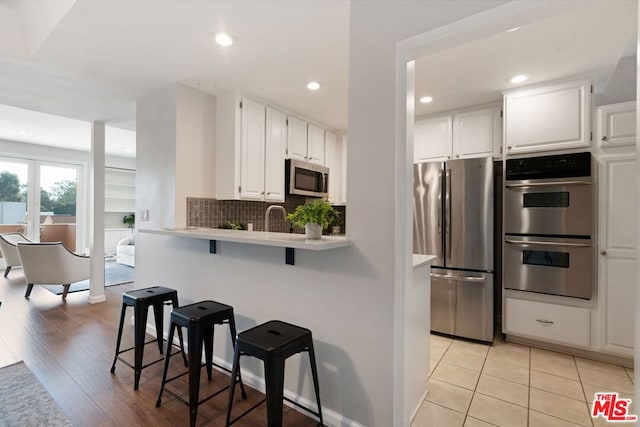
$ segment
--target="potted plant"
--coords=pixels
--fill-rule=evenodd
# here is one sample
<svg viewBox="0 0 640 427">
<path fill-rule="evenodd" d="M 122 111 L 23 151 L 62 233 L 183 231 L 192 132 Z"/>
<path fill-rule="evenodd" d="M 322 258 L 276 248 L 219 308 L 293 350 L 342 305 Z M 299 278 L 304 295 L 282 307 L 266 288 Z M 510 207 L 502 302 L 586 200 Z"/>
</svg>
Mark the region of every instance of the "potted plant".
<svg viewBox="0 0 640 427">
<path fill-rule="evenodd" d="M 320 239 L 322 234 L 322 229 L 327 228 L 329 224 L 339 213 L 334 210 L 329 202 L 323 199 L 317 199 L 312 202 L 298 206 L 294 212 L 287 216 L 292 225 L 294 225 L 305 228 L 305 235 L 307 239 Z"/>
<path fill-rule="evenodd" d="M 130 215 L 125 215 L 123 218 L 123 223 L 127 225 L 128 225 L 129 228 L 133 228 L 135 224 L 135 214 L 128 214 Z"/>
</svg>

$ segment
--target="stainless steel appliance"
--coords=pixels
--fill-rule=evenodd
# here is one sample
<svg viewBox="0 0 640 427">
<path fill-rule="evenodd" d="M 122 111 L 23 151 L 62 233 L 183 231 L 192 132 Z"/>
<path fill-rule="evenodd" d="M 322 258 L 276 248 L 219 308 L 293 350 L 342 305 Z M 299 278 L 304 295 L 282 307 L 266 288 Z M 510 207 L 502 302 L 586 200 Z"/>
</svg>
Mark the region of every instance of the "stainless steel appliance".
<svg viewBox="0 0 640 427">
<path fill-rule="evenodd" d="M 505 229 L 504 252 L 504 288 L 589 299 L 593 296 L 593 265 L 594 247 L 592 239 L 594 224 L 594 214 L 593 183 L 591 171 L 591 154 L 587 152 L 580 153 L 506 160 L 504 199 Z"/>
<path fill-rule="evenodd" d="M 483 158 L 418 164 L 414 165 L 414 253 L 431 254 L 437 257 L 432 264 L 431 283 L 431 330 L 438 332 L 485 341 L 493 341 L 493 271 L 494 267 L 493 250 L 494 209 L 493 162 L 492 158 Z"/>
<path fill-rule="evenodd" d="M 314 164 L 293 159 L 287 159 L 285 162 L 285 177 L 286 189 L 288 194 L 299 195 L 310 197 L 315 197 L 326 198 L 328 194 L 329 176 L 329 168 Z"/>
</svg>

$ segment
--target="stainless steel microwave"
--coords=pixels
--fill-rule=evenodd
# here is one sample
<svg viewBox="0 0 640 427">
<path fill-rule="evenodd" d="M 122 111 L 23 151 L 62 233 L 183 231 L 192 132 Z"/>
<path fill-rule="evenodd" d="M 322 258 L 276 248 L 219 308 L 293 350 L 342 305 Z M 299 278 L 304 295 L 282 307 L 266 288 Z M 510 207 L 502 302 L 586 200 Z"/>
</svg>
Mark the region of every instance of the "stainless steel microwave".
<svg viewBox="0 0 640 427">
<path fill-rule="evenodd" d="M 328 194 L 329 176 L 329 168 L 323 166 L 297 160 L 288 158 L 285 162 L 285 181 L 287 188 L 287 194 L 300 195 L 310 197 L 326 198 Z"/>
</svg>

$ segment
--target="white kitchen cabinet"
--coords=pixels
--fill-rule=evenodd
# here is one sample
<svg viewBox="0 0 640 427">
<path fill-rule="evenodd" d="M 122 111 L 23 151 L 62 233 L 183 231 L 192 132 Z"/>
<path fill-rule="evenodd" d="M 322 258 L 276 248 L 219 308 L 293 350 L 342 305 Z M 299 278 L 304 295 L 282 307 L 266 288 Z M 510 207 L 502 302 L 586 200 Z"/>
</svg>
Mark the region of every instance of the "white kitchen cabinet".
<svg viewBox="0 0 640 427">
<path fill-rule="evenodd" d="M 589 147 L 591 142 L 590 121 L 591 93 L 591 84 L 587 81 L 578 81 L 526 88 L 505 92 L 504 101 L 505 139 L 506 155 L 513 155 L 523 153 Z"/>
<path fill-rule="evenodd" d="M 502 125 L 499 107 L 492 107 L 469 110 L 464 110 L 443 116 L 434 117 L 416 121 L 414 131 L 414 163 L 429 161 L 439 161 L 451 159 L 457 159 L 487 157 L 500 157 L 500 149 L 502 142 Z"/>
<path fill-rule="evenodd" d="M 486 108 L 484 109 L 466 111 L 454 114 L 453 119 L 453 158 L 459 158 L 499 157 L 502 143 L 502 123 L 501 119 L 500 108 Z"/>
<path fill-rule="evenodd" d="M 288 118 L 288 131 L 287 154 L 289 159 L 295 159 L 303 161 L 307 161 L 307 122 L 291 115 Z"/>
<path fill-rule="evenodd" d="M 599 196 L 599 221 L 598 228 L 600 253 L 599 258 L 598 303 L 600 328 L 599 341 L 601 351 L 627 357 L 634 357 L 634 343 L 633 320 L 635 315 L 636 253 L 636 230 L 638 219 L 636 198 L 637 190 L 635 153 L 604 157 L 600 169 Z"/>
<path fill-rule="evenodd" d="M 265 106 L 262 104 L 243 97 L 242 101 L 241 116 L 240 181 L 240 198 L 248 200 L 264 200 L 264 190 L 265 140 Z"/>
<path fill-rule="evenodd" d="M 343 202 L 341 195 L 342 189 L 342 151 L 341 142 L 336 135 L 326 130 L 325 135 L 325 164 L 329 169 L 329 176 L 328 199 L 331 204 L 338 204 Z"/>
<path fill-rule="evenodd" d="M 325 130 L 322 128 L 308 123 L 307 156 L 307 160 L 308 162 L 324 166 L 325 164 Z"/>
<path fill-rule="evenodd" d="M 527 338 L 535 339 L 573 347 L 589 348 L 589 318 L 590 314 L 588 309 L 512 298 L 506 297 L 505 302 L 505 333 Z"/>
<path fill-rule="evenodd" d="M 634 145 L 636 140 L 636 101 L 600 106 L 597 109 L 597 140 L 600 148 L 605 149 L 615 147 Z"/>
<path fill-rule="evenodd" d="M 119 168 L 105 167 L 105 212 L 135 212 L 135 170 Z"/>
<path fill-rule="evenodd" d="M 268 106 L 266 109 L 266 131 L 265 148 L 264 181 L 265 201 L 276 202 L 285 202 L 285 173 L 284 160 L 286 156 L 287 140 L 287 118 L 285 114 Z"/>
<path fill-rule="evenodd" d="M 416 121 L 414 127 L 414 163 L 429 161 L 442 160 L 450 159 L 452 154 L 452 116 L 448 115 L 447 116 L 437 117 Z"/>
<path fill-rule="evenodd" d="M 268 113 L 269 121 L 267 123 L 267 108 L 264 104 L 243 96 L 235 91 L 217 96 L 216 159 L 215 182 L 217 199 L 226 200 L 284 201 L 284 164 L 286 145 L 286 119 L 282 113 L 273 110 Z M 267 192 L 273 193 L 267 196 Z"/>
</svg>

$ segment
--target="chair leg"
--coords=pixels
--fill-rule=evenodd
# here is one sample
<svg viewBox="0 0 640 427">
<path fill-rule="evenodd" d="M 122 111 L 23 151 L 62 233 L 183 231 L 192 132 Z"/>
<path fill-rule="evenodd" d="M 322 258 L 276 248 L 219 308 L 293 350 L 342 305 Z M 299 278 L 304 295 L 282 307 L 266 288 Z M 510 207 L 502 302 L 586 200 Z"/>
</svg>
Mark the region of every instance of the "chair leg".
<svg viewBox="0 0 640 427">
<path fill-rule="evenodd" d="M 139 383 L 141 374 L 145 341 L 146 327 L 148 310 L 148 306 L 141 307 L 144 305 L 142 304 L 136 304 L 134 307 L 134 323 L 135 321 L 134 330 L 134 390 L 138 390 Z"/>
<path fill-rule="evenodd" d="M 236 382 L 236 378 L 240 370 L 239 367 L 239 360 L 241 351 L 237 345 L 235 348 L 232 368 L 230 389 L 229 392 L 229 398 L 227 408 L 227 413 L 225 426 L 228 427 L 230 426 L 230 420 L 233 401 L 235 389 Z"/>
<path fill-rule="evenodd" d="M 165 356 L 163 373 L 160 391 L 156 403 L 155 407 L 160 407 L 161 403 L 161 399 L 166 381 L 167 374 L 169 366 L 169 362 L 171 353 L 171 347 L 175 328 L 177 327 L 180 332 L 181 327 L 174 324 L 175 323 L 170 323 L 167 346 L 166 356 Z"/>
<path fill-rule="evenodd" d="M 65 301 L 70 287 L 70 284 L 65 284 L 67 285 L 63 285 L 63 289 L 62 300 Z"/>
<path fill-rule="evenodd" d="M 235 322 L 233 313 L 229 321 L 229 330 L 231 335 L 231 339 L 234 350 L 236 345 L 236 338 L 237 336 Z M 243 399 L 247 399 L 247 395 L 242 381 L 241 375 L 241 371 L 242 370 L 238 369 L 237 378 L 240 384 L 241 390 L 241 395 Z"/>
<path fill-rule="evenodd" d="M 308 352 L 314 385 L 317 403 L 317 409 L 319 416 L 320 425 L 323 426 L 323 421 L 321 405 L 319 390 L 319 386 L 317 368 L 315 356 L 314 349 L 312 341 L 308 345 Z"/>
<path fill-rule="evenodd" d="M 121 340 L 125 318 L 127 305 L 123 303 L 122 306 L 120 319 L 118 332 L 116 346 L 115 354 L 111 370 L 112 375 L 115 371 L 115 367 L 120 348 Z"/>
<path fill-rule="evenodd" d="M 265 380 L 268 427 L 275 427 L 282 426 L 283 408 L 284 376 L 284 360 L 280 357 L 276 357 L 265 364 Z"/>
<path fill-rule="evenodd" d="M 27 289 L 25 294 L 25 298 L 29 298 L 33 288 L 34 284 L 28 284 Z"/>
<path fill-rule="evenodd" d="M 160 354 L 163 354 L 163 324 L 164 318 L 163 303 L 157 303 L 153 305 L 154 317 L 156 329 L 156 339 L 158 347 Z"/>
<path fill-rule="evenodd" d="M 6 279 L 8 275 L 12 267 L 13 266 L 7 266 L 4 274 L 4 276 Z"/>
<path fill-rule="evenodd" d="M 212 373 L 213 351 L 214 331 L 215 329 L 213 325 L 208 325 L 203 327 L 203 335 L 205 358 L 205 364 L 207 375 L 208 381 L 212 381 Z"/>
<path fill-rule="evenodd" d="M 180 348 L 182 355 L 185 367 L 188 367 L 188 363 L 185 352 L 184 347 L 184 342 L 182 333 L 182 329 L 180 326 L 178 329 L 178 333 L 180 345 Z M 176 294 L 173 298 L 172 296 L 172 301 L 173 309 L 175 309 L 179 307 L 177 295 L 177 292 Z M 168 353 L 166 354 L 170 354 L 168 349 Z"/>
<path fill-rule="evenodd" d="M 188 358 L 189 364 L 188 368 L 189 384 L 189 397 L 190 419 L 190 426 L 195 427 L 197 415 L 199 398 L 200 377 L 202 358 L 203 336 L 203 331 L 197 327 L 188 327 L 188 343 L 189 347 Z"/>
</svg>

